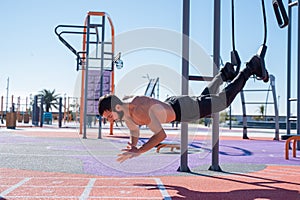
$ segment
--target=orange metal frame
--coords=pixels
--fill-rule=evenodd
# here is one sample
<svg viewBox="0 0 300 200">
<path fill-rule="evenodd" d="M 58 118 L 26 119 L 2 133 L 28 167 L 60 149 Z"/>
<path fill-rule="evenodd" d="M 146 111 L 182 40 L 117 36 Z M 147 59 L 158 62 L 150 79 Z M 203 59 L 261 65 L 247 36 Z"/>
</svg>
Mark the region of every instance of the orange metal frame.
<svg viewBox="0 0 300 200">
<path fill-rule="evenodd" d="M 114 56 L 115 47 L 115 43 L 114 38 L 115 40 L 115 34 L 114 27 L 112 21 L 110 17 L 107 13 L 103 12 L 99 12 L 91 11 L 87 13 L 84 24 L 85 28 L 84 29 L 84 33 L 87 33 L 86 27 L 87 25 L 87 20 L 89 16 L 102 16 L 102 17 L 106 16 L 109 22 L 111 27 L 112 45 L 112 52 Z M 85 67 L 83 64 L 82 72 L 82 78 L 81 91 L 80 110 L 80 134 L 82 134 L 83 127 L 84 111 L 84 100 L 85 102 L 84 96 L 85 84 L 84 86 L 85 80 Z M 111 83 L 111 93 L 114 93 L 114 66 L 112 66 Z M 84 53 L 86 50 L 86 34 L 83 34 L 83 46 L 82 48 Z M 110 126 L 110 133 L 112 136 L 113 132 L 113 123 L 111 123 Z M 86 57 L 83 58 L 83 63 L 84 63 Z"/>
<path fill-rule="evenodd" d="M 293 136 L 287 139 L 285 145 L 285 159 L 287 159 L 288 161 L 289 157 L 289 145 L 292 140 L 293 142 L 292 151 L 293 157 L 296 157 L 296 145 L 297 141 L 300 141 L 300 135 L 298 136 Z"/>
</svg>

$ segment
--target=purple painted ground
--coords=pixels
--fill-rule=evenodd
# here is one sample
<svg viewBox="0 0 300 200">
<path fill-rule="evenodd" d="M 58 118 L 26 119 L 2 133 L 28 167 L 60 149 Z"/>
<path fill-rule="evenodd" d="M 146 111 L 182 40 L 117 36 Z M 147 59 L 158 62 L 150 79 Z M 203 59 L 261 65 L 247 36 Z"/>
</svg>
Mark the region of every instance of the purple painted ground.
<svg viewBox="0 0 300 200">
<path fill-rule="evenodd" d="M 116 156 L 103 156 L 99 155 L 94 157 L 88 156 L 83 156 L 79 157 L 83 162 L 85 172 L 91 174 L 117 176 L 144 175 L 162 175 L 175 174 L 180 164 L 180 152 L 174 153 L 170 153 L 167 149 L 159 154 L 152 152 L 127 161 L 121 164 L 115 162 Z M 300 165 L 300 158 L 292 158 L 289 160 L 284 160 L 284 149 L 285 141 L 258 140 L 225 140 L 220 142 L 220 153 L 219 155 L 220 165 L 225 164 L 235 165 L 244 164 L 250 165 L 248 167 L 259 165 Z M 194 141 L 190 146 L 189 162 L 188 166 L 192 169 L 205 165 L 210 165 L 211 161 L 211 155 L 210 150 L 202 146 L 200 141 Z"/>
<path fill-rule="evenodd" d="M 140 156 L 129 160 L 123 163 L 116 162 L 117 154 L 121 153 L 121 149 L 125 148 L 127 143 L 127 139 L 104 139 L 100 140 L 92 139 L 70 138 L 49 138 L 31 137 L 10 133 L 1 132 L 0 137 L 0 157 L 3 162 L 0 163 L 0 168 L 14 168 L 44 171 L 67 172 L 89 174 L 107 176 L 144 176 L 173 175 L 177 173 L 177 170 L 180 165 L 180 150 L 170 152 L 170 149 L 162 149 L 160 153 L 156 153 L 155 149 Z M 290 160 L 285 160 L 284 156 L 285 146 L 285 141 L 263 140 L 220 140 L 220 144 L 219 163 L 221 167 L 226 166 L 233 166 L 238 169 L 245 165 L 250 170 L 258 166 L 264 167 L 266 165 L 300 165 L 300 152 L 297 151 L 298 157 L 294 158 L 290 155 Z M 193 171 L 202 167 L 205 171 L 211 163 L 211 144 L 206 144 L 208 141 L 200 141 L 194 140 L 189 147 L 188 166 Z M 226 171 L 235 171 L 230 168 Z"/>
</svg>

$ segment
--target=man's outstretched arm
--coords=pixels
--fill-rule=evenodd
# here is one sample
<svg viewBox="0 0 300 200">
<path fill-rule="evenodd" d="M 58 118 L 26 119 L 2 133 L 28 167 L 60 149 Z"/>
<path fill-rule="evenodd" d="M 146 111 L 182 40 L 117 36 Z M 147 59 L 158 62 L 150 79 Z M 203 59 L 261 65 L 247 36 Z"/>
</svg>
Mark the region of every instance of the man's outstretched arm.
<svg viewBox="0 0 300 200">
<path fill-rule="evenodd" d="M 156 146 L 166 138 L 166 134 L 164 130 L 162 128 L 161 131 L 160 131 L 149 138 L 149 140 L 139 148 L 135 147 L 136 146 L 131 146 L 131 148 L 123 149 L 124 153 L 118 155 L 117 161 L 119 162 L 123 162 L 128 159 L 139 156 L 139 155 L 148 151 Z"/>
<path fill-rule="evenodd" d="M 153 105 L 152 110 L 149 110 L 149 116 L 151 120 L 149 124 L 147 125 L 149 128 L 154 134 L 152 137 L 150 137 L 148 141 L 138 149 L 138 153 L 144 153 L 156 146 L 166 138 L 166 134 L 163 128 L 162 127 L 161 122 L 160 122 L 154 109 L 158 109 L 161 107 L 154 107 Z"/>
<path fill-rule="evenodd" d="M 130 131 L 130 140 L 129 145 L 132 146 L 136 147 L 137 146 L 140 134 L 140 132 L 139 127 L 130 120 L 126 120 L 128 121 L 125 121 L 126 125 Z"/>
<path fill-rule="evenodd" d="M 124 153 L 118 155 L 118 157 L 117 161 L 122 162 L 123 162 L 128 159 L 131 158 L 138 156 L 142 153 L 144 153 L 148 151 L 159 144 L 160 143 L 167 137 L 165 132 L 160 122 L 154 113 L 150 111 L 149 113 L 150 119 L 151 117 L 151 122 L 147 125 L 154 134 L 152 137 L 150 137 L 148 141 L 139 148 L 134 147 L 136 146 L 131 146 L 131 148 L 125 149 L 123 149 Z"/>
<path fill-rule="evenodd" d="M 138 153 L 144 153 L 148 151 L 156 146 L 160 143 L 167 137 L 165 132 L 164 129 L 160 129 L 162 130 L 160 131 L 152 136 L 152 137 L 148 138 L 150 139 L 138 149 Z"/>
</svg>

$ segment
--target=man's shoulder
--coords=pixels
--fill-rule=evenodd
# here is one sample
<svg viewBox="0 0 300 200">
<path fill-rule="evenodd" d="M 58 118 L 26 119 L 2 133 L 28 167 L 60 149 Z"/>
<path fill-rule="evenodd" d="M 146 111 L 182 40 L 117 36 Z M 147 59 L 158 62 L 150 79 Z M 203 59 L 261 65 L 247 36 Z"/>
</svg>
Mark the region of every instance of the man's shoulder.
<svg viewBox="0 0 300 200">
<path fill-rule="evenodd" d="M 135 104 L 136 103 L 142 103 L 146 102 L 150 100 L 150 97 L 144 96 L 135 96 L 131 102 L 131 103 Z"/>
</svg>

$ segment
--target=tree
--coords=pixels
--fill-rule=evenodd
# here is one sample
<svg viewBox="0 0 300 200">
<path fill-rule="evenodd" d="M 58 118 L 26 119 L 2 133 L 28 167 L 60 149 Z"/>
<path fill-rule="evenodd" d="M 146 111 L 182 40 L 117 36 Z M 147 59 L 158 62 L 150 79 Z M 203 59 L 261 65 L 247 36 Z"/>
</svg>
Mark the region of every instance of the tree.
<svg viewBox="0 0 300 200">
<path fill-rule="evenodd" d="M 45 110 L 47 112 L 48 112 L 53 109 L 52 108 L 53 106 L 56 110 L 58 107 L 59 102 L 58 104 L 59 95 L 57 94 L 55 94 L 55 89 L 51 92 L 50 90 L 44 89 L 43 90 L 39 92 L 40 97 L 41 96 L 44 96 Z"/>
<path fill-rule="evenodd" d="M 264 105 L 260 105 L 258 108 L 257 112 L 261 113 L 260 114 L 260 117 L 256 118 L 256 120 L 260 120 L 264 119 L 265 106 Z"/>
</svg>

